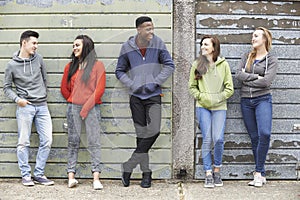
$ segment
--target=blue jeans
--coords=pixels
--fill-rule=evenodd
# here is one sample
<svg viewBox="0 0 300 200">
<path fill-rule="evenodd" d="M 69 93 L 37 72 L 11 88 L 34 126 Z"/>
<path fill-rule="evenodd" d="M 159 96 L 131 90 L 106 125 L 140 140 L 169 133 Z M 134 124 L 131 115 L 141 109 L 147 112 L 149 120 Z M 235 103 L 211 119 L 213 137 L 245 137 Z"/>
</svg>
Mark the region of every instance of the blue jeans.
<svg viewBox="0 0 300 200">
<path fill-rule="evenodd" d="M 81 130 L 82 125 L 84 122 L 87 138 L 87 142 L 88 150 L 91 156 L 91 168 L 92 173 L 95 172 L 101 172 L 101 166 L 102 168 L 101 159 L 101 154 L 100 131 L 100 123 L 99 125 L 100 117 L 100 106 L 98 105 L 94 106 L 89 112 L 87 116 L 83 121 L 80 116 L 80 112 L 83 106 L 74 104 L 68 104 L 67 112 L 68 132 L 68 156 L 67 173 L 71 172 L 76 173 L 76 167 L 81 139 L 80 140 Z"/>
<path fill-rule="evenodd" d="M 271 94 L 265 95 L 253 98 L 241 98 L 241 107 L 244 123 L 249 135 L 251 139 L 252 149 L 256 166 L 255 169 L 256 172 L 260 172 L 265 177 L 265 167 L 264 167 L 269 147 L 270 141 L 271 132 L 272 124 L 272 98 Z"/>
<path fill-rule="evenodd" d="M 212 154 L 211 156 L 212 148 L 212 143 L 213 141 L 214 153 L 214 167 L 222 167 L 222 159 L 224 148 L 224 134 L 226 118 L 226 110 L 210 110 L 200 107 L 196 107 L 196 115 L 202 135 L 203 139 L 202 140 L 202 151 L 203 167 L 205 171 L 212 171 Z"/>
<path fill-rule="evenodd" d="M 18 162 L 22 177 L 31 176 L 31 168 L 28 162 L 29 156 L 30 138 L 33 121 L 34 122 L 39 138 L 40 142 L 38 152 L 36 158 L 36 163 L 34 171 L 34 176 L 40 177 L 44 175 L 44 170 L 50 151 L 52 143 L 52 123 L 50 114 L 48 109 L 47 104 L 41 105 L 29 105 L 29 104 L 24 107 L 17 107 L 16 114 L 17 123 L 18 127 L 18 137 L 17 152 Z"/>
</svg>

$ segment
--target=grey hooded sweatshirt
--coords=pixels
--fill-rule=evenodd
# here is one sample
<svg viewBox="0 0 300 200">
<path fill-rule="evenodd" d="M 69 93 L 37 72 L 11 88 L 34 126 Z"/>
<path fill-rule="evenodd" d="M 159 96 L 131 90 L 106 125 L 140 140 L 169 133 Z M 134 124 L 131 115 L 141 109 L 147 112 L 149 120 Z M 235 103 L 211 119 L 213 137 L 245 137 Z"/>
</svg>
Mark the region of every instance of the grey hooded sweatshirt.
<svg viewBox="0 0 300 200">
<path fill-rule="evenodd" d="M 242 84 L 240 92 L 241 97 L 250 98 L 256 97 L 271 93 L 271 88 L 270 90 L 271 85 L 275 78 L 278 65 L 278 61 L 276 57 L 270 53 L 268 53 L 265 57 L 256 63 L 252 63 L 251 66 L 250 71 L 246 69 L 248 55 L 244 55 L 241 60 L 239 68 L 237 69 L 235 77 L 239 80 Z M 263 78 L 258 80 L 258 76 L 263 76 Z"/>
<path fill-rule="evenodd" d="M 14 54 L 12 59 L 8 63 L 5 70 L 5 77 L 4 81 L 3 90 L 6 96 L 12 100 L 16 102 L 20 99 L 25 99 L 29 101 L 33 104 L 42 104 L 46 103 L 47 97 L 47 90 L 46 71 L 45 64 L 44 64 L 42 56 L 36 53 L 27 59 L 23 59 L 18 57 L 20 50 Z M 13 83 L 15 86 L 15 92 L 13 89 Z"/>
</svg>

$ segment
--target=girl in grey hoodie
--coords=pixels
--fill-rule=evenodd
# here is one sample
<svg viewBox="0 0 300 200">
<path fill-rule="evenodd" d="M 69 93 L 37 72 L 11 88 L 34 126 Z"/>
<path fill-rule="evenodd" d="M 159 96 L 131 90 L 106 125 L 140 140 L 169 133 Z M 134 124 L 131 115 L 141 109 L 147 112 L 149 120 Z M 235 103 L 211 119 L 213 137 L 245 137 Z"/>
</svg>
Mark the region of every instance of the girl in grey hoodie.
<svg viewBox="0 0 300 200">
<path fill-rule="evenodd" d="M 269 52 L 271 48 L 272 38 L 270 31 L 263 27 L 258 27 L 254 32 L 252 36 L 252 51 L 247 55 L 242 58 L 242 61 L 236 73 L 236 77 L 241 83 L 240 96 L 241 94 L 241 109 L 244 122 L 248 133 L 251 139 L 252 149 L 254 157 L 255 163 L 254 180 L 249 182 L 248 185 L 258 187 L 262 187 L 262 185 L 266 183 L 265 162 L 269 147 L 270 141 L 272 122 L 272 97 L 270 88 L 273 81 L 275 79 L 277 67 L 277 58 L 270 54 Z"/>
</svg>

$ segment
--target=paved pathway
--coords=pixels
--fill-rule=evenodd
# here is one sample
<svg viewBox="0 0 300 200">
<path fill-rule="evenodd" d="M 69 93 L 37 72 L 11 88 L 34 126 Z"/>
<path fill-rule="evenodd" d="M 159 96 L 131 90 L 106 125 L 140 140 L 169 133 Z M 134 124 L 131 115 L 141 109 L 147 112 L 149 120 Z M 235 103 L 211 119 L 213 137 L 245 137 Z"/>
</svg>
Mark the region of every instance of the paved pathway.
<svg viewBox="0 0 300 200">
<path fill-rule="evenodd" d="M 178 180 L 169 181 L 159 180 L 153 181 L 153 186 L 147 189 L 141 188 L 139 185 L 140 181 L 133 181 L 130 187 L 126 188 L 122 186 L 120 180 L 103 180 L 104 189 L 100 191 L 96 191 L 92 189 L 92 181 L 85 179 L 79 179 L 79 186 L 71 189 L 67 188 L 67 181 L 62 179 L 57 179 L 54 186 L 48 186 L 36 185 L 33 187 L 26 187 L 22 185 L 19 179 L 0 179 L 0 200 L 64 200 L 68 199 L 77 200 L 92 200 L 96 199 L 105 200 L 199 200 L 253 200 L 300 200 L 300 181 L 269 181 L 268 184 L 261 188 L 256 188 L 247 186 L 247 181 L 224 181 L 224 187 L 220 187 L 212 189 L 203 188 L 203 181 L 195 181 L 183 183 L 181 184 Z"/>
</svg>

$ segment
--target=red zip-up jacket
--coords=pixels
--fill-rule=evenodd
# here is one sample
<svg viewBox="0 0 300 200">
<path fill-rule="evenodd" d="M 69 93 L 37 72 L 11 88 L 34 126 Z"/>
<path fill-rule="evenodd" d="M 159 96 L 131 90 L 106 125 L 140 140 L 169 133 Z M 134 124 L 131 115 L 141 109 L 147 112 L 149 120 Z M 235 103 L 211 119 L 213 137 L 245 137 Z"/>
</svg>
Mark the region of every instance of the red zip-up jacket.
<svg viewBox="0 0 300 200">
<path fill-rule="evenodd" d="M 101 61 L 96 61 L 92 70 L 90 74 L 90 78 L 87 85 L 81 80 L 84 70 L 77 70 L 75 74 L 71 78 L 70 82 L 67 81 L 68 74 L 71 62 L 65 66 L 64 72 L 61 83 L 61 93 L 67 102 L 79 105 L 82 105 L 82 109 L 80 113 L 80 117 L 86 118 L 89 112 L 96 104 L 102 104 L 101 98 L 104 93 L 105 89 L 106 81 L 106 75 L 104 66 Z"/>
</svg>

